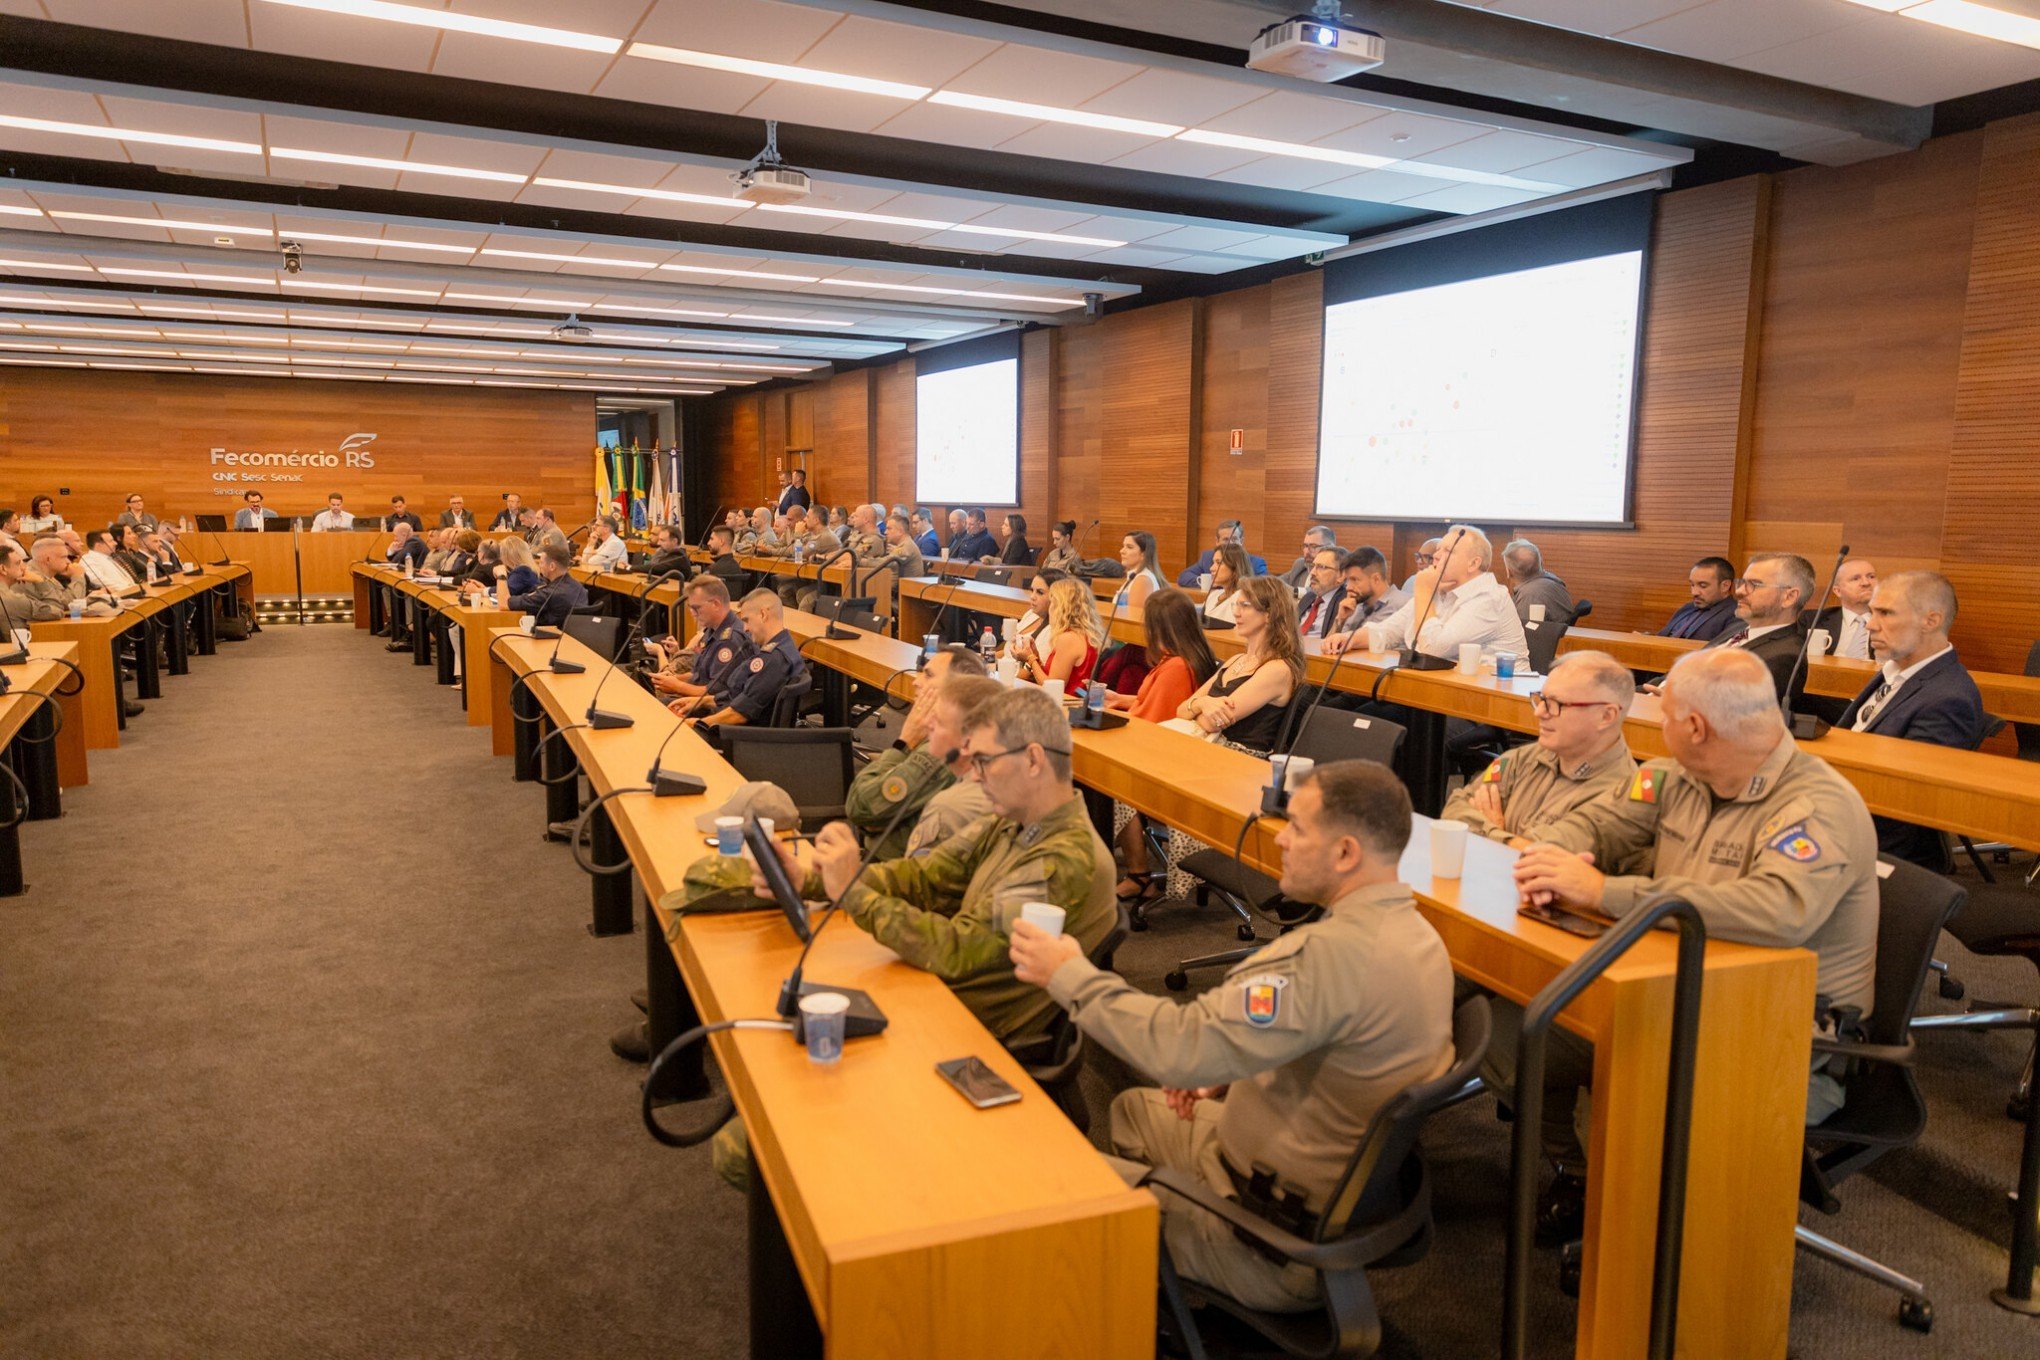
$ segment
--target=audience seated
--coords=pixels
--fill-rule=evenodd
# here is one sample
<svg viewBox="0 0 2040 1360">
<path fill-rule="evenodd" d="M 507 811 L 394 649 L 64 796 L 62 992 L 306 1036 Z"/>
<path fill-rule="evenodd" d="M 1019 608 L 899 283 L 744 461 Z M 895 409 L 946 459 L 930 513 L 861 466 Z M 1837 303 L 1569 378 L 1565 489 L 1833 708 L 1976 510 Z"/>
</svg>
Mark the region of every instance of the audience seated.
<svg viewBox="0 0 2040 1360">
<path fill-rule="evenodd" d="M 1808 560 L 1795 554 L 1772 553 L 1751 558 L 1744 577 L 1736 582 L 1736 615 L 1744 626 L 1740 631 L 1716 638 L 1708 647 L 1745 650 L 1763 662 L 1772 676 L 1775 693 L 1783 697 L 1790 682 L 1789 708 L 1800 712 L 1806 676 L 1798 661 L 1809 626 L 1804 613 L 1815 584 L 1814 570 Z"/>
<path fill-rule="evenodd" d="M 1145 531 L 1133 531 L 1124 536 L 1119 554 L 1119 561 L 1126 574 L 1126 580 L 1114 597 L 1114 607 L 1141 606 L 1152 592 L 1163 586 L 1158 563 L 1157 542 L 1153 535 Z"/>
<path fill-rule="evenodd" d="M 915 699 L 891 748 L 876 753 L 851 783 L 845 797 L 845 817 L 858 832 L 874 861 L 920 856 L 992 810 L 963 755 L 962 716 L 982 702 L 1003 692 L 1003 687 L 986 678 L 981 658 L 967 648 L 953 645 L 931 655 L 916 679 Z"/>
<path fill-rule="evenodd" d="M 1505 545 L 1502 556 L 1508 579 L 1509 590 L 1520 620 L 1528 622 L 1534 618 L 1568 622 L 1575 606 L 1574 598 L 1562 580 L 1545 568 L 1541 552 L 1535 543 L 1518 537 Z M 1541 605 L 1543 613 L 1533 615 L 1533 610 Z"/>
<path fill-rule="evenodd" d="M 1211 587 L 1204 599 L 1201 611 L 1208 624 L 1233 624 L 1241 586 L 1254 573 L 1246 551 L 1236 543 L 1228 542 L 1215 548 L 1211 566 Z"/>
<path fill-rule="evenodd" d="M 1437 552 L 1444 546 L 1444 539 L 1438 537 L 1426 538 L 1413 558 L 1415 569 L 1410 577 L 1405 580 L 1400 588 L 1407 593 L 1413 592 L 1418 576 L 1426 569 L 1435 564 Z"/>
<path fill-rule="evenodd" d="M 1301 553 L 1281 575 L 1281 580 L 1300 596 L 1308 589 L 1311 570 L 1317 554 L 1328 548 L 1338 551 L 1337 535 L 1329 526 L 1315 525 L 1305 532 Z"/>
<path fill-rule="evenodd" d="M 1207 550 L 1178 576 L 1176 585 L 1187 588 L 1199 586 L 1200 578 L 1211 573 L 1213 560 L 1219 545 L 1230 543 L 1242 544 L 1242 526 L 1239 520 L 1229 519 L 1220 522 L 1216 531 L 1213 547 Z M 1248 557 L 1254 575 L 1267 575 L 1267 562 L 1262 558 L 1249 552 Z"/>
<path fill-rule="evenodd" d="M 1484 532 L 1472 526 L 1454 524 L 1447 532 L 1449 544 L 1432 564 L 1416 573 L 1410 599 L 1392 614 L 1347 633 L 1326 640 L 1325 651 L 1334 655 L 1356 645 L 1377 652 L 1410 647 L 1427 654 L 1456 661 L 1460 645 L 1479 644 L 1484 658 L 1505 650 L 1521 658 L 1528 654 L 1525 635 L 1510 596 L 1490 572 L 1492 545 Z M 1411 636 L 1422 617 L 1421 637 Z"/>
<path fill-rule="evenodd" d="M 1695 562 L 1689 572 L 1688 580 L 1691 599 L 1679 607 L 1656 635 L 1710 641 L 1740 629 L 1741 623 L 1736 614 L 1735 591 L 1736 576 L 1733 564 L 1723 557 L 1707 556 Z"/>
<path fill-rule="evenodd" d="M 1162 723 L 1174 719 L 1193 694 L 1210 679 L 1219 666 L 1204 633 L 1198 611 L 1187 595 L 1174 588 L 1163 588 L 1150 596 L 1143 612 L 1144 654 L 1149 666 L 1135 693 L 1112 692 L 1106 700 L 1109 708 L 1149 722 Z M 1115 840 L 1125 872 L 1116 889 L 1121 900 L 1136 901 L 1161 895 L 1151 872 L 1143 819 L 1124 802 L 1115 804 Z"/>
<path fill-rule="evenodd" d="M 1261 575 L 1248 578 L 1241 588 L 1235 612 L 1237 634 L 1245 648 L 1222 663 L 1195 693 L 1180 706 L 1176 715 L 1210 738 L 1255 754 L 1266 754 L 1280 741 L 1293 697 L 1302 680 L 1304 668 L 1300 639 L 1296 628 L 1294 599 L 1278 579 Z"/>
<path fill-rule="evenodd" d="M 1341 572 L 1343 555 L 1335 545 L 1328 544 L 1317 549 L 1311 560 L 1297 607 L 1300 634 L 1304 639 L 1321 638 L 1332 629 L 1345 595 Z"/>
<path fill-rule="evenodd" d="M 1328 639 L 1332 633 L 1352 634 L 1365 625 L 1390 616 L 1408 602 L 1408 593 L 1390 581 L 1385 556 L 1375 547 L 1361 546 L 1344 555 L 1340 563 L 1341 593 L 1332 625 L 1324 633 Z M 1327 648 L 1332 655 L 1345 648 Z"/>
<path fill-rule="evenodd" d="M 744 597 L 738 612 L 753 645 L 750 657 L 720 674 L 703 696 L 675 701 L 673 708 L 690 722 L 708 726 L 769 724 L 783 687 L 807 677 L 807 664 L 784 625 L 782 601 L 771 589 L 759 588 Z"/>
<path fill-rule="evenodd" d="M 1050 530 L 1050 545 L 1043 555 L 1040 563 L 1042 567 L 1074 573 L 1081 562 L 1075 543 L 1076 525 L 1074 520 L 1060 520 L 1053 523 Z"/>
<path fill-rule="evenodd" d="M 1865 661 L 1872 658 L 1869 634 L 1871 602 L 1879 581 L 1873 563 L 1857 558 L 1842 562 L 1832 585 L 1833 602 L 1809 622 L 1811 627 L 1827 630 L 1829 637 L 1829 655 Z"/>
<path fill-rule="evenodd" d="M 1097 613 L 1093 595 L 1084 583 L 1069 577 L 1050 586 L 1048 596 L 1048 621 L 1040 644 L 1031 637 L 1016 636 L 1014 652 L 1022 677 L 1038 684 L 1053 680 L 1064 681 L 1066 693 L 1073 695 L 1089 682 L 1105 639 L 1104 626 Z"/>
</svg>

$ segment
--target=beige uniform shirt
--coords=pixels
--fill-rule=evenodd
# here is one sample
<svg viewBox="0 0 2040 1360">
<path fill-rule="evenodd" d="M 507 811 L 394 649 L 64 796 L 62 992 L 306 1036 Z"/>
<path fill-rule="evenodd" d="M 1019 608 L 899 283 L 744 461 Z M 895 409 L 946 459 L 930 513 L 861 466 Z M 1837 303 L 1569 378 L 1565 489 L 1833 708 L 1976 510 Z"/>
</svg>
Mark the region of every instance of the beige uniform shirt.
<svg viewBox="0 0 2040 1360">
<path fill-rule="evenodd" d="M 1083 1030 L 1166 1087 L 1187 1088 L 1228 1084 L 1218 1137 L 1225 1161 L 1241 1176 L 1268 1166 L 1281 1183 L 1305 1191 L 1310 1210 L 1320 1213 L 1378 1108 L 1407 1086 L 1442 1075 L 1452 1064 L 1453 977 L 1446 949 L 1405 885 L 1390 882 L 1347 894 L 1317 921 L 1289 931 L 1233 968 L 1220 985 L 1186 1004 L 1148 994 L 1078 958 L 1064 963 L 1049 980 L 1049 991 Z"/>
<path fill-rule="evenodd" d="M 1532 840 L 1543 839 L 1543 828 L 1604 794 L 1626 788 L 1637 766 L 1625 743 L 1619 743 L 1571 771 L 1564 770 L 1558 757 L 1536 741 L 1509 751 L 1492 762 L 1482 774 L 1456 791 L 1444 806 L 1440 817 L 1464 822 L 1476 833 L 1501 842 L 1517 836 Z M 1495 787 L 1501 799 L 1504 821 L 1498 825 L 1474 806 L 1472 794 L 1481 786 Z"/>
<path fill-rule="evenodd" d="M 1545 828 L 1542 839 L 1578 851 L 1593 851 L 1599 864 L 1640 864 L 1638 872 L 1608 878 L 1601 909 L 1617 918 L 1664 894 L 1682 895 L 1698 909 L 1711 937 L 1758 945 L 1809 948 L 1818 956 L 1816 989 L 1836 1005 L 1858 1006 L 1867 1017 L 1872 1004 L 1879 910 L 1875 830 L 1862 797 L 1824 761 L 1784 737 L 1737 797 L 1720 800 L 1707 785 L 1669 758 L 1640 765 L 1625 791 L 1589 804 Z"/>
<path fill-rule="evenodd" d="M 887 556 L 887 548 L 883 537 L 875 532 L 865 532 L 852 529 L 845 536 L 842 546 L 851 550 L 856 561 L 861 564 L 873 564 Z"/>
</svg>

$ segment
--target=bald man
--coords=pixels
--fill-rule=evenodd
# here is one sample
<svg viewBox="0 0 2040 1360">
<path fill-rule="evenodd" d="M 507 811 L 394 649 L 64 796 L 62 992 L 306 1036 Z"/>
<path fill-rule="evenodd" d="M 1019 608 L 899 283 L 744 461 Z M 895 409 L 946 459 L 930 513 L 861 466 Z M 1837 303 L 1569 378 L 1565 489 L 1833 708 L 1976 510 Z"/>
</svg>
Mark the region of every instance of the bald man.
<svg viewBox="0 0 2040 1360">
<path fill-rule="evenodd" d="M 1849 559 L 1840 565 L 1833 587 L 1835 603 L 1820 611 L 1810 626 L 1827 630 L 1830 635 L 1830 655 L 1866 661 L 1872 657 L 1869 634 L 1871 602 L 1878 585 L 1878 577 L 1873 564 L 1865 559 Z"/>
</svg>

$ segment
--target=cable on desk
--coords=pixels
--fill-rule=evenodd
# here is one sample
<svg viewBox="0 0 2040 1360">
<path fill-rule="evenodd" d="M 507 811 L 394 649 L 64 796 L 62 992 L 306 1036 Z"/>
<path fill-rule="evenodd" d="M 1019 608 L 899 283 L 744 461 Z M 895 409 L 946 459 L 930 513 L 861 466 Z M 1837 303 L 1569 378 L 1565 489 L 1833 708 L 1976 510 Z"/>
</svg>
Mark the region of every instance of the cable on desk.
<svg viewBox="0 0 2040 1360">
<path fill-rule="evenodd" d="M 14 830 L 27 820 L 32 806 L 28 789 L 8 762 L 0 761 L 0 771 L 5 773 L 10 783 L 10 802 L 12 814 L 6 822 L 0 822 L 0 831 Z"/>
<path fill-rule="evenodd" d="M 663 1093 L 662 1078 L 670 1062 L 683 1052 L 705 1040 L 710 1034 L 731 1030 L 774 1030 L 792 1033 L 792 1023 L 778 1018 L 764 1019 L 740 1019 L 696 1027 L 679 1035 L 654 1057 L 641 1088 L 641 1117 L 652 1138 L 664 1146 L 683 1148 L 696 1146 L 710 1139 L 734 1114 L 734 1103 L 726 1090 L 713 1098 L 710 1117 L 694 1127 L 677 1133 L 661 1125 L 654 1112 L 655 1103 Z"/>
<path fill-rule="evenodd" d="M 52 695 L 34 691 L 27 691 L 34 697 L 42 701 L 51 709 L 53 716 L 53 727 L 50 734 L 41 738 L 34 738 L 23 735 L 16 738 L 25 744 L 39 746 L 51 744 L 63 730 L 64 720 L 63 707 L 55 702 Z"/>
<path fill-rule="evenodd" d="M 44 657 L 39 659 L 63 666 L 76 677 L 77 683 L 75 688 L 65 689 L 60 686 L 53 692 L 60 697 L 72 697 L 81 693 L 86 686 L 86 678 L 84 672 L 76 665 L 65 659 L 57 657 Z"/>
<path fill-rule="evenodd" d="M 577 819 L 573 835 L 569 839 L 569 847 L 577 866 L 591 877 L 610 877 L 627 872 L 633 867 L 628 855 L 613 865 L 598 866 L 582 855 L 581 840 L 595 812 L 611 800 L 626 794 L 654 792 L 649 784 L 615 789 L 594 799 Z"/>
<path fill-rule="evenodd" d="M 542 753 L 546 744 L 563 733 L 591 726 L 586 722 L 573 722 L 557 728 L 542 738 L 533 748 L 533 760 L 542 762 Z M 564 785 L 580 774 L 578 763 L 566 778 L 546 779 L 540 774 L 535 781 L 549 787 Z"/>
</svg>

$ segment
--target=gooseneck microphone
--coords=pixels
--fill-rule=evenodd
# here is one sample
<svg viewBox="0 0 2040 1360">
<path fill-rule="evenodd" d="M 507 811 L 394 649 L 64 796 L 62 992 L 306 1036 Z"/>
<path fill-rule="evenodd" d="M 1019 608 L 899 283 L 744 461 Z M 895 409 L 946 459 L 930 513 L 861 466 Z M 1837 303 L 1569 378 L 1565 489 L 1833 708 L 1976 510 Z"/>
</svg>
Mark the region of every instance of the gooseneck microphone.
<svg viewBox="0 0 2040 1360">
<path fill-rule="evenodd" d="M 0 618 L 6 629 L 5 644 L 10 650 L 0 656 L 0 666 L 24 665 L 30 658 L 30 654 L 26 647 L 19 641 L 15 623 L 10 612 L 6 608 L 4 592 L 0 592 Z"/>
<path fill-rule="evenodd" d="M 1441 587 L 1434 585 L 1422 615 L 1414 619 L 1407 645 L 1397 651 L 1399 668 L 1420 671 L 1451 670 L 1456 663 L 1453 658 L 1439 657 L 1420 651 L 1418 645 L 1423 627 L 1434 610 Z M 1444 560 L 1449 559 L 1457 544 L 1467 531 L 1463 526 L 1441 550 Z"/>
<path fill-rule="evenodd" d="M 604 730 L 632 727 L 635 721 L 627 714 L 604 710 L 598 707 L 599 695 L 602 688 L 619 667 L 620 657 L 627 654 L 631 644 L 640 633 L 645 615 L 642 605 L 646 594 L 660 582 L 670 578 L 678 572 L 668 572 L 649 578 L 637 591 L 633 600 L 636 616 L 591 696 L 585 718 L 591 729 Z"/>
<path fill-rule="evenodd" d="M 1840 546 L 1826 586 L 1813 612 L 1810 623 L 1780 698 L 1781 714 L 1793 737 L 1799 740 L 1816 740 L 1832 728 L 1828 722 L 1813 714 L 1794 714 L 1792 707 L 1793 690 L 1808 663 L 1813 629 L 1818 626 L 1819 618 L 1836 583 L 1840 569 L 1850 554 L 1850 545 L 1845 543 Z"/>
</svg>

